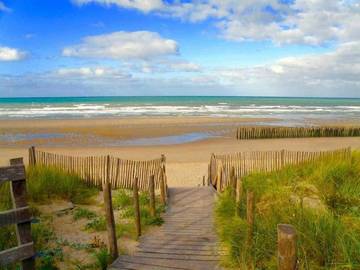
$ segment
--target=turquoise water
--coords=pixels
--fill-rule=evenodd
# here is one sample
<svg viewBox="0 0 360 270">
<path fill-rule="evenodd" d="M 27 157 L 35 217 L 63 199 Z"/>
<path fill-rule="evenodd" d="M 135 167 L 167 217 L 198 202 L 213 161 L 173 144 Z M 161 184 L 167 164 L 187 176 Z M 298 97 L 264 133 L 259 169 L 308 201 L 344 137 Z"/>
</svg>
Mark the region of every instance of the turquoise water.
<svg viewBox="0 0 360 270">
<path fill-rule="evenodd" d="M 272 117 L 292 120 L 293 119 L 305 119 L 309 118 L 324 119 L 360 119 L 360 99 L 334 98 L 303 98 L 269 97 L 217 97 L 203 96 L 181 97 L 172 96 L 170 97 L 70 97 L 48 98 L 0 98 L 0 118 L 4 119 L 29 118 L 85 118 L 108 117 L 153 116 L 199 116 L 228 117 Z"/>
</svg>

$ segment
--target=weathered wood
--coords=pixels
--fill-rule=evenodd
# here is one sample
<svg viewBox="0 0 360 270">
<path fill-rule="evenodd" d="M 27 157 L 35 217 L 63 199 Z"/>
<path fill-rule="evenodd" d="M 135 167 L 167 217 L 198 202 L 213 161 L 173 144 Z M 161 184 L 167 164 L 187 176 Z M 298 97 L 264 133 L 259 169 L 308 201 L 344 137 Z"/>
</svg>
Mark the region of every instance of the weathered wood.
<svg viewBox="0 0 360 270">
<path fill-rule="evenodd" d="M 239 215 L 240 213 L 240 205 L 243 193 L 243 186 L 241 178 L 237 178 L 236 193 L 236 214 Z"/>
<path fill-rule="evenodd" d="M 133 187 L 133 198 L 134 202 L 135 218 L 135 223 L 137 236 L 140 237 L 141 235 L 141 228 L 140 209 L 139 201 L 138 186 L 138 178 L 136 177 L 134 178 Z"/>
<path fill-rule="evenodd" d="M 24 165 L 16 165 L 14 166 L 0 167 L 0 184 L 2 184 L 2 182 L 9 181 L 16 181 L 25 179 L 26 175 L 25 173 L 25 169 Z"/>
<path fill-rule="evenodd" d="M 34 251 L 34 247 L 33 242 L 31 242 L 13 248 L 2 251 L 0 251 L 0 266 L 5 266 L 9 264 L 14 262 L 27 260 L 33 256 L 35 252 Z M 25 270 L 30 269 L 35 270 L 35 266 L 34 268 L 26 268 L 25 269 L 23 264 L 23 269 Z M 25 265 L 25 267 L 27 267 L 27 265 Z"/>
<path fill-rule="evenodd" d="M 165 173 L 162 168 L 160 172 L 161 173 L 160 180 L 160 191 L 161 201 L 163 205 L 166 205 L 167 201 L 167 198 L 165 188 L 166 188 L 165 185 L 166 185 L 165 180 Z"/>
<path fill-rule="evenodd" d="M 228 186 L 232 186 L 233 182 L 231 181 L 233 172 L 234 170 L 236 178 L 245 176 L 256 171 L 263 171 L 268 172 L 280 169 L 289 164 L 298 164 L 302 162 L 332 158 L 345 159 L 351 161 L 351 150 L 347 149 L 313 152 L 305 152 L 287 151 L 283 150 L 279 151 L 259 152 L 245 152 L 223 155 L 214 155 L 211 157 L 209 167 L 213 166 L 216 170 L 214 174 L 214 185 L 219 192 Z M 229 174 L 231 177 L 227 178 Z"/>
<path fill-rule="evenodd" d="M 10 164 L 14 172 L 18 171 L 19 172 L 14 174 L 17 176 L 10 179 L 12 181 L 10 186 L 13 210 L 2 212 L 0 218 L 2 225 L 11 224 L 16 224 L 16 228 L 17 240 L 19 247 L 9 250 L 5 250 L 2 254 L 8 254 L 8 258 L 3 260 L 8 260 L 8 262 L 14 262 L 21 259 L 22 269 L 25 270 L 31 270 L 35 269 L 35 261 L 33 257 L 34 253 L 33 245 L 30 249 L 26 246 L 28 243 L 32 243 L 31 230 L 31 216 L 28 206 L 27 208 L 26 194 L 26 190 L 25 169 L 22 158 L 10 159 Z M 3 170 L 2 172 L 6 174 L 10 170 Z M 24 252 L 24 254 L 13 254 L 17 252 Z M 1 167 L 0 170 L 0 178 L 5 175 L 1 175 Z"/>
<path fill-rule="evenodd" d="M 110 157 L 109 176 L 112 188 L 132 188 L 132 180 L 136 175 L 139 179 L 138 190 L 148 190 L 148 180 L 150 175 L 155 175 L 155 189 L 160 189 L 160 177 L 165 178 L 165 195 L 167 195 L 166 163 L 166 159 L 163 154 L 162 157 L 154 160 L 142 161 L 123 160 L 118 158 Z M 34 149 L 36 162 L 39 164 L 47 166 L 55 166 L 65 171 L 77 174 L 89 185 L 101 187 L 107 176 L 107 157 L 101 156 L 82 157 L 78 156 L 74 157 L 42 152 Z M 160 176 L 159 171 L 163 168 L 164 174 Z M 33 151 L 30 148 L 29 153 Z M 29 155 L 29 159 L 31 159 L 30 154 Z"/>
<path fill-rule="evenodd" d="M 293 226 L 286 224 L 279 224 L 277 228 L 278 238 L 278 270 L 293 270 L 297 269 L 297 262 L 296 239 L 296 232 Z"/>
<path fill-rule="evenodd" d="M 235 168 L 233 167 L 231 167 L 230 178 L 231 195 L 235 200 L 236 198 L 236 186 L 237 182 L 236 184 Z"/>
<path fill-rule="evenodd" d="M 155 230 L 140 238 L 139 249 L 132 256 L 122 255 L 110 266 L 110 269 L 144 269 L 148 270 L 173 269 L 196 269 L 198 270 L 221 269 L 218 265 L 220 252 L 217 247 L 218 245 L 213 223 L 214 189 L 211 187 L 199 187 L 195 188 L 170 188 L 167 212 L 163 215 L 164 225 L 157 230 Z"/>
<path fill-rule="evenodd" d="M 151 175 L 149 179 L 149 186 L 150 204 L 150 213 L 152 217 L 155 217 L 156 215 L 155 196 L 155 184 L 154 175 Z"/>
<path fill-rule="evenodd" d="M 118 257 L 117 236 L 116 238 L 115 222 L 112 204 L 112 201 L 111 186 L 109 182 L 107 182 L 103 184 L 104 205 L 105 211 L 105 215 L 107 228 L 108 242 L 110 254 L 113 260 L 117 258 Z"/>
<path fill-rule="evenodd" d="M 29 149 L 29 165 L 36 165 L 36 157 L 35 146 L 31 146 Z"/>
<path fill-rule="evenodd" d="M 32 219 L 30 211 L 28 206 L 20 208 L 19 208 L 6 211 L 0 212 L 0 227 L 9 225 L 27 222 L 31 222 Z"/>
<path fill-rule="evenodd" d="M 254 192 L 252 191 L 247 191 L 247 203 L 246 207 L 247 223 L 247 244 L 248 248 L 251 248 L 253 241 L 254 220 L 254 214 L 255 216 L 254 209 Z"/>
</svg>

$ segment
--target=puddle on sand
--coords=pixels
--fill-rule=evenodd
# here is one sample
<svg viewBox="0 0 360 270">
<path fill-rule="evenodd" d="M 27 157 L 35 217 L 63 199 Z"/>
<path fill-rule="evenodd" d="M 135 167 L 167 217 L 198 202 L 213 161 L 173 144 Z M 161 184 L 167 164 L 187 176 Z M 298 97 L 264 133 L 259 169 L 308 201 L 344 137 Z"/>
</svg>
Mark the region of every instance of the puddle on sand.
<svg viewBox="0 0 360 270">
<path fill-rule="evenodd" d="M 193 142 L 197 141 L 212 138 L 221 136 L 220 135 L 220 134 L 205 132 L 197 132 L 193 133 L 189 133 L 178 135 L 166 136 L 150 138 L 139 138 L 128 140 L 119 140 L 116 145 L 123 146 L 129 146 L 134 145 L 132 146 L 159 145 L 164 145 L 179 144 Z"/>
<path fill-rule="evenodd" d="M 32 133 L 4 134 L 0 134 L 0 141 L 6 143 L 10 143 L 25 142 L 29 141 L 29 145 L 31 145 L 31 141 L 36 140 L 42 140 L 41 145 L 62 146 L 60 145 L 72 145 L 76 143 L 76 145 L 82 145 L 97 144 L 103 146 L 136 146 L 159 145 L 163 145 L 180 144 L 198 141 L 211 138 L 222 137 L 221 132 L 194 132 L 192 133 L 188 133 L 176 135 L 156 137 L 147 138 L 121 139 L 115 139 L 102 137 L 91 135 L 85 135 L 70 133 Z M 53 139 L 64 139 L 60 142 Z"/>
</svg>

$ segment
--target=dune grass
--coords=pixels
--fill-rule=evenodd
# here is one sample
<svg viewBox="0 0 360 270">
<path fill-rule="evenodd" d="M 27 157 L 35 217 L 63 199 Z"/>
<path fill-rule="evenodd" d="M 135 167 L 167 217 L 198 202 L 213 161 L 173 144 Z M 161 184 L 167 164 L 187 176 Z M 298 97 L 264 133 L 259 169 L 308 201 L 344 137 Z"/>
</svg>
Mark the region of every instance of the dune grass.
<svg viewBox="0 0 360 270">
<path fill-rule="evenodd" d="M 113 192 L 113 207 L 121 212 L 120 216 L 120 220 L 116 225 L 116 229 L 118 237 L 123 236 L 129 236 L 136 239 L 135 230 L 135 226 L 134 222 L 128 223 L 122 223 L 121 221 L 130 219 L 131 220 L 135 218 L 135 213 L 133 199 L 133 194 L 131 190 L 117 190 Z M 139 197 L 140 214 L 141 224 L 143 226 L 146 228 L 146 226 L 160 225 L 164 222 L 160 215 L 165 210 L 163 205 L 161 203 L 159 197 L 156 197 L 156 217 L 152 217 L 150 213 L 149 202 L 149 192 L 140 192 Z"/>
<path fill-rule="evenodd" d="M 80 203 L 85 204 L 90 202 L 92 197 L 99 191 L 97 189 L 86 186 L 82 180 L 76 175 L 70 174 L 53 167 L 36 166 L 27 168 L 27 198 L 33 212 L 34 217 L 39 221 L 32 225 L 32 235 L 39 257 L 36 261 L 36 265 L 37 269 L 57 269 L 54 262 L 62 258 L 62 248 L 56 244 L 55 237 L 50 225 L 41 218 L 40 215 L 32 205 L 43 204 L 50 202 L 55 199 L 61 199 L 70 201 L 74 203 Z M 17 245 L 15 225 L 0 228 L 0 251 L 13 247 Z M 10 183 L 0 184 L 0 211 L 8 210 L 12 208 L 10 188 Z M 10 265 L 5 269 L 18 269 L 16 264 Z M 79 213 L 80 216 L 86 213 Z"/>
<path fill-rule="evenodd" d="M 282 223 L 292 224 L 296 229 L 298 236 L 297 242 L 299 263 L 299 269 L 360 269 L 360 152 L 353 152 L 351 160 L 341 160 L 331 159 L 287 167 L 277 172 L 269 173 L 256 173 L 243 178 L 243 185 L 244 191 L 239 206 L 235 203 L 228 190 L 221 195 L 216 205 L 216 222 L 220 238 L 223 244 L 228 251 L 223 263 L 228 266 L 244 268 L 250 264 L 254 264 L 257 269 L 277 269 L 277 224 Z M 254 234 L 253 245 L 249 248 L 246 244 L 247 227 L 246 218 L 246 191 L 254 191 L 256 200 Z"/>
<path fill-rule="evenodd" d="M 68 200 L 74 203 L 79 203 L 84 204 L 89 203 L 89 201 L 98 191 L 98 189 L 87 186 L 84 182 L 78 175 L 65 172 L 55 167 L 39 166 L 30 166 L 27 170 L 27 187 L 30 201 L 38 203 L 42 203 L 50 201 L 54 199 L 61 199 Z"/>
</svg>

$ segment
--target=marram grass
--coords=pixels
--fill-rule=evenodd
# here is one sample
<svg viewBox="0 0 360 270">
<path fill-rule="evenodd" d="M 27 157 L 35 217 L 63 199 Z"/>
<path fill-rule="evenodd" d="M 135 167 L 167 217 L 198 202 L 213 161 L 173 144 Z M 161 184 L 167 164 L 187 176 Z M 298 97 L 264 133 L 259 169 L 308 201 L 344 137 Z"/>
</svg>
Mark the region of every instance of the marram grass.
<svg viewBox="0 0 360 270">
<path fill-rule="evenodd" d="M 243 178 L 243 186 L 244 190 L 240 204 L 236 205 L 228 190 L 221 195 L 216 206 L 216 218 L 217 230 L 223 246 L 227 251 L 223 261 L 225 265 L 246 270 L 248 264 L 253 263 L 257 269 L 277 269 L 277 224 L 286 223 L 294 226 L 298 234 L 297 242 L 299 265 L 299 269 L 360 269 L 360 153 L 354 151 L 351 160 L 337 160 L 331 159 L 299 165 L 288 166 L 278 172 L 253 174 Z M 246 218 L 246 194 L 248 190 L 254 191 L 256 197 L 254 236 L 253 244 L 250 249 L 246 244 L 247 227 Z M 235 215 L 236 210 L 240 215 Z"/>
<path fill-rule="evenodd" d="M 62 170 L 54 167 L 44 166 L 31 166 L 27 168 L 27 187 L 30 201 L 38 203 L 48 202 L 54 199 L 61 199 L 68 200 L 74 203 L 82 203 L 80 204 L 88 203 L 91 198 L 97 193 L 98 189 L 87 186 L 84 182 L 78 175 L 65 172 Z"/>
</svg>

